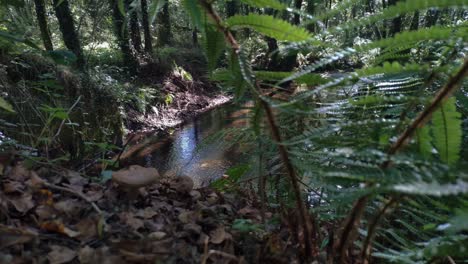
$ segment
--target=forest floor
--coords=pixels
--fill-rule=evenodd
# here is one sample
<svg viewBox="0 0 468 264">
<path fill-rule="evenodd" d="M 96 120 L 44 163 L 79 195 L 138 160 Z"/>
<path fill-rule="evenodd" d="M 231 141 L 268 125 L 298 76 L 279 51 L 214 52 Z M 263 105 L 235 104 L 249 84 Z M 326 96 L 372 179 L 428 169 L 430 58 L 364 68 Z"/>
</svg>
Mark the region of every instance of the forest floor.
<svg viewBox="0 0 468 264">
<path fill-rule="evenodd" d="M 134 132 L 159 131 L 178 126 L 202 113 L 206 112 L 221 105 L 231 101 L 232 97 L 222 92 L 207 80 L 189 80 L 184 78 L 181 74 L 174 73 L 166 77 L 162 84 L 160 91 L 166 98 L 166 103 L 150 107 L 152 108 L 144 114 L 130 109 L 127 113 L 129 120 L 128 128 Z"/>
<path fill-rule="evenodd" d="M 100 263 L 266 263 L 295 263 L 290 261 L 298 253 L 286 226 L 279 224 L 279 218 L 275 222 L 270 212 L 261 212 L 258 205 L 252 203 L 252 194 L 237 195 L 219 192 L 209 188 L 194 190 L 189 178 L 166 179 L 160 178 L 157 183 L 138 189 L 125 189 L 113 179 L 106 182 L 98 182 L 73 171 L 48 167 L 44 167 L 37 171 L 29 170 L 19 161 L 15 166 L 7 168 L 1 180 L 0 205 L 0 222 L 5 223 L 0 225 L 0 263 Z M 142 173 L 149 168 L 137 167 Z"/>
</svg>

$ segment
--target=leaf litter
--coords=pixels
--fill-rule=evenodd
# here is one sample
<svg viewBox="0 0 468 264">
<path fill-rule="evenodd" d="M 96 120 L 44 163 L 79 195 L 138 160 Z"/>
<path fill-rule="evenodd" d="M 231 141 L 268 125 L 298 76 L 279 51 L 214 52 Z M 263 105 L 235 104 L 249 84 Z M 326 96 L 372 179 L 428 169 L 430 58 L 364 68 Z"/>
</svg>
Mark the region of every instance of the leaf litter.
<svg viewBox="0 0 468 264">
<path fill-rule="evenodd" d="M 55 170 L 43 167 L 36 171 L 28 169 L 19 161 L 14 167 L 7 168 L 0 180 L 0 263 L 110 263 L 114 264 L 125 263 L 263 263 L 268 261 L 274 263 L 293 263 L 297 255 L 297 246 L 290 242 L 291 238 L 286 226 L 274 221 L 269 211 L 265 220 L 261 218 L 259 202 L 235 193 L 222 193 L 209 187 L 194 190 L 190 177 L 178 178 L 154 178 L 155 169 L 135 166 L 116 172 L 120 180 L 100 183 L 71 170 Z M 137 179 L 137 188 L 132 187 L 132 178 L 150 177 L 150 179 Z M 130 184 L 117 184 L 122 178 L 129 177 Z"/>
</svg>

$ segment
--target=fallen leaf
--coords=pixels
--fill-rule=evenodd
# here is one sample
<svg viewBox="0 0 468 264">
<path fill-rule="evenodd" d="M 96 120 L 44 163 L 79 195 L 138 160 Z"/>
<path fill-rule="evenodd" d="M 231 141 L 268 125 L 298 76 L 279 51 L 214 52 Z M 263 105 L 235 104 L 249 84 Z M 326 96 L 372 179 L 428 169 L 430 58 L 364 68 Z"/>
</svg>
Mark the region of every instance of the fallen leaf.
<svg viewBox="0 0 468 264">
<path fill-rule="evenodd" d="M 141 210 L 139 210 L 135 215 L 145 219 L 150 219 L 154 217 L 154 216 L 158 214 L 154 209 L 150 207 L 146 207 L 145 209 Z"/>
<path fill-rule="evenodd" d="M 52 245 L 51 248 L 52 250 L 48 253 L 47 257 L 50 263 L 51 264 L 57 264 L 66 263 L 72 261 L 77 255 L 76 251 L 66 247 L 54 245 Z"/>
<path fill-rule="evenodd" d="M 19 244 L 23 244 L 28 242 L 32 240 L 38 236 L 37 232 L 23 228 L 21 228 L 11 227 L 0 224 L 0 249 L 14 245 Z"/>
<path fill-rule="evenodd" d="M 123 212 L 119 214 L 120 220 L 127 225 L 131 227 L 133 228 L 131 229 L 137 230 L 140 228 L 144 227 L 144 222 L 140 219 L 136 218 L 134 214 L 129 212 Z"/>
<path fill-rule="evenodd" d="M 56 221 L 46 221 L 40 224 L 40 228 L 47 231 L 52 232 L 54 232 L 66 235 L 73 238 L 79 235 L 79 232 L 74 231 L 67 227 L 60 221 L 58 220 L 54 220 Z"/>
<path fill-rule="evenodd" d="M 160 240 L 164 238 L 167 234 L 165 232 L 155 231 L 157 232 L 150 233 L 148 236 L 148 238 L 156 240 Z"/>
<path fill-rule="evenodd" d="M 95 256 L 95 250 L 92 248 L 88 246 L 84 246 L 86 247 L 80 249 L 78 255 L 79 262 L 82 264 L 90 264 L 96 261 Z"/>
<path fill-rule="evenodd" d="M 219 227 L 214 230 L 210 232 L 209 237 L 210 235 L 210 242 L 214 244 L 219 244 L 223 242 L 226 238 L 226 233 L 224 227 Z"/>
<path fill-rule="evenodd" d="M 42 222 L 46 220 L 52 219 L 55 218 L 56 214 L 57 213 L 55 209 L 48 205 L 40 205 L 36 207 L 35 212 L 39 219 L 38 220 Z"/>
<path fill-rule="evenodd" d="M 16 198 L 10 198 L 8 199 L 11 204 L 13 204 L 13 205 L 17 211 L 24 214 L 35 206 L 35 204 L 32 199 L 32 195 L 30 194 L 24 194 L 20 197 Z"/>
<path fill-rule="evenodd" d="M 80 240 L 85 241 L 89 240 L 97 236 L 98 234 L 97 224 L 95 220 L 88 218 L 86 218 L 81 220 L 75 226 L 75 227 L 78 231 L 79 235 L 77 236 Z"/>
<path fill-rule="evenodd" d="M 61 201 L 54 204 L 54 208 L 58 211 L 64 213 L 66 216 L 71 217 L 77 217 L 82 213 L 84 206 L 82 202 L 78 200 L 74 199 L 67 199 Z"/>
<path fill-rule="evenodd" d="M 16 181 L 7 181 L 3 183 L 3 189 L 4 193 L 8 194 L 15 193 L 22 193 L 25 186 L 21 183 Z"/>
</svg>

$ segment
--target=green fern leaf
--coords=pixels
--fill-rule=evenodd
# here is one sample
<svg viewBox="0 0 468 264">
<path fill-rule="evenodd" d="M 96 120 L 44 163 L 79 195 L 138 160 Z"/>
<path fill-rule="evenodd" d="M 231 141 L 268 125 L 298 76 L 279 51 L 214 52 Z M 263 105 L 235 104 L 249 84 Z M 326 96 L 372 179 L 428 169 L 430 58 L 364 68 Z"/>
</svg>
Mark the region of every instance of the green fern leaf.
<svg viewBox="0 0 468 264">
<path fill-rule="evenodd" d="M 4 98 L 0 97 L 0 108 L 1 108 L 10 112 L 14 113 L 15 111 L 14 112 L 13 108 L 10 103 L 7 102 Z"/>
<path fill-rule="evenodd" d="M 432 139 L 430 135 L 430 130 L 428 126 L 423 126 L 425 127 L 420 128 L 416 131 L 416 135 L 419 151 L 422 156 L 426 158 L 429 158 L 432 152 L 432 145 L 431 143 Z"/>
<path fill-rule="evenodd" d="M 286 9 L 287 6 L 280 2 L 281 1 L 273 0 L 241 0 L 241 2 L 254 7 L 263 8 L 271 8 L 279 10 L 283 10 Z"/>
<path fill-rule="evenodd" d="M 461 114 L 456 109 L 456 102 L 455 98 L 449 98 L 440 108 L 440 109 L 433 114 L 432 123 L 432 131 L 434 138 L 434 144 L 439 153 L 441 160 L 451 165 L 455 164 L 458 160 L 462 141 Z"/>
<path fill-rule="evenodd" d="M 203 45 L 207 57 L 208 63 L 208 69 L 211 71 L 215 69 L 219 58 L 224 50 L 225 44 L 224 35 L 217 30 L 214 26 L 210 24 L 206 24 L 204 32 Z"/>
<path fill-rule="evenodd" d="M 189 14 L 195 27 L 199 29 L 204 29 L 202 22 L 202 11 L 200 7 L 197 3 L 196 1 L 190 0 L 182 0 L 182 4 L 184 8 Z"/>
<path fill-rule="evenodd" d="M 267 36 L 274 38 L 278 40 L 289 41 L 303 41 L 308 39 L 312 37 L 305 29 L 297 27 L 283 20 L 272 17 L 274 16 L 265 15 L 250 14 L 245 16 L 239 15 L 233 16 L 226 20 L 227 25 L 232 29 L 241 28 L 250 28 L 255 30 Z"/>
</svg>

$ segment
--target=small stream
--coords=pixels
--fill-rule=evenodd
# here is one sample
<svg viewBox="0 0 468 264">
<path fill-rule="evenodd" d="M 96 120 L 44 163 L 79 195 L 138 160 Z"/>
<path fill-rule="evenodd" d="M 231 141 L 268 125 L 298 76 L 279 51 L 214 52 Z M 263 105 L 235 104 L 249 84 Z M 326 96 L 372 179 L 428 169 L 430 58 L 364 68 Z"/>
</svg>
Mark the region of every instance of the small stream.
<svg viewBox="0 0 468 264">
<path fill-rule="evenodd" d="M 240 161 L 242 154 L 237 146 L 223 140 L 204 140 L 226 128 L 237 127 L 245 127 L 248 123 L 247 119 L 248 109 L 239 109 L 239 107 L 231 104 L 226 104 L 205 113 L 184 124 L 166 135 L 159 135 L 147 136 L 143 141 L 129 149 L 133 158 L 137 160 L 138 163 L 157 168 L 160 174 L 167 176 L 188 176 L 193 179 L 196 187 L 201 187 L 207 185 L 214 180 L 224 175 L 225 171 Z"/>
</svg>

